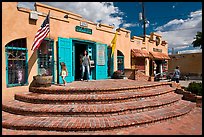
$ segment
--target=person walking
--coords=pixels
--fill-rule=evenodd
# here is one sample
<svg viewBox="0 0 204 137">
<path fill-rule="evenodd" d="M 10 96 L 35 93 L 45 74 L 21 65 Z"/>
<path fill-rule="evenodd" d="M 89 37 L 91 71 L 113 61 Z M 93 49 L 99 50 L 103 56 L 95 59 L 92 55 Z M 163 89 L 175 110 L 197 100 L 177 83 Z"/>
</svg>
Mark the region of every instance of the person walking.
<svg viewBox="0 0 204 137">
<path fill-rule="evenodd" d="M 81 81 L 83 81 L 83 77 L 84 77 L 85 70 L 87 70 L 87 75 L 86 76 L 87 82 L 88 82 L 90 74 L 90 59 L 86 50 L 84 52 L 84 56 L 82 58 L 82 72 Z"/>
<path fill-rule="evenodd" d="M 179 84 L 180 73 L 179 66 L 176 66 L 176 69 L 174 71 L 173 77 L 177 84 L 178 82 Z"/>
<path fill-rule="evenodd" d="M 66 66 L 64 62 L 62 62 L 60 63 L 61 67 L 61 74 L 60 74 L 62 78 L 63 82 L 64 87 L 66 84 L 66 82 L 65 77 L 68 76 L 68 72 Z"/>
</svg>

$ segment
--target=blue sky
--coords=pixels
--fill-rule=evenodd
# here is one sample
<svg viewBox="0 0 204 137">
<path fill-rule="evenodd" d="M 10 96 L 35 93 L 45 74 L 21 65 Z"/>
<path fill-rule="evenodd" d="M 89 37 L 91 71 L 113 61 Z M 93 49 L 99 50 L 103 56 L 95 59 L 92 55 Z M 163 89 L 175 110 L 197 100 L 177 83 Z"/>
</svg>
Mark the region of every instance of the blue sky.
<svg viewBox="0 0 204 137">
<path fill-rule="evenodd" d="M 197 31 L 202 31 L 202 2 L 144 2 L 145 12 L 145 16 L 148 23 L 146 26 L 146 33 L 148 36 L 151 32 L 155 32 L 160 34 L 164 37 L 162 38 L 167 41 L 169 45 L 169 53 L 173 47 L 177 51 L 181 51 L 186 52 L 185 50 L 189 50 L 188 52 L 192 52 L 192 50 L 197 51 L 202 51 L 198 48 L 192 48 L 191 44 L 195 36 Z M 97 2 L 42 2 L 42 3 L 55 7 L 76 13 L 82 15 L 82 17 L 86 19 L 97 23 L 98 22 L 104 23 L 110 25 L 115 25 L 115 29 L 119 27 L 124 28 L 131 31 L 131 36 L 139 36 L 143 35 L 143 26 L 141 22 L 138 17 L 140 12 L 142 12 L 142 7 L 140 2 L 101 2 L 103 3 Z M 19 6 L 26 7 L 34 10 L 34 2 L 19 2 Z"/>
</svg>

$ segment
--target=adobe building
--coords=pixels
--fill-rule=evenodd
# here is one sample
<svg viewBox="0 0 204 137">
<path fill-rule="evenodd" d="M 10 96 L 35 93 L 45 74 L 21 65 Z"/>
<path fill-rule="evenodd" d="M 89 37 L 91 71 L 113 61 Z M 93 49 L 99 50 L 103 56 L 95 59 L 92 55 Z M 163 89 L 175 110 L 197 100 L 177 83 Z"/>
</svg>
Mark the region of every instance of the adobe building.
<svg viewBox="0 0 204 137">
<path fill-rule="evenodd" d="M 167 41 L 162 40 L 162 36 L 158 34 L 154 33 L 151 33 L 150 36 L 146 36 L 145 39 L 145 41 L 143 38 L 134 36 L 132 37 L 130 45 L 131 45 L 131 68 L 134 69 L 139 70 L 145 73 L 147 77 L 148 76 L 153 76 L 156 74 L 166 72 L 168 69 L 168 60 L 170 59 L 168 55 L 168 45 Z"/>
<path fill-rule="evenodd" d="M 202 53 L 186 53 L 184 54 L 175 54 L 169 55 L 170 59 L 168 64 L 169 70 L 169 72 L 173 72 L 176 67 L 177 66 L 181 67 L 179 68 L 181 72 L 181 75 L 184 76 L 190 76 L 190 79 L 194 78 L 193 77 L 197 79 L 202 79 Z"/>
<path fill-rule="evenodd" d="M 162 40 L 162 36 L 154 33 L 146 37 L 144 42 L 143 38 L 134 36 L 130 39 L 130 31 L 122 28 L 117 28 L 118 35 L 116 44 L 116 48 L 114 52 L 113 58 L 111 58 L 111 42 L 115 34 L 114 27 L 104 24 L 99 24 L 86 20 L 80 15 L 74 13 L 49 6 L 39 3 L 35 3 L 35 11 L 17 6 L 18 2 L 2 2 L 2 89 L 4 93 L 11 91 L 18 91 L 27 88 L 33 79 L 33 76 L 45 74 L 53 76 L 53 83 L 60 83 L 63 81 L 59 75 L 60 73 L 60 62 L 65 62 L 68 69 L 69 74 L 66 78 L 67 82 L 71 82 L 80 79 L 80 69 L 79 58 L 82 53 L 87 50 L 92 62 L 91 73 L 91 79 L 94 80 L 106 79 L 110 78 L 114 71 L 119 70 L 125 71 L 135 69 L 143 72 L 147 77 L 152 76 L 154 72 L 157 73 L 168 70 L 168 46 L 167 42 Z M 41 44 L 38 50 L 33 51 L 31 50 L 35 35 L 42 24 L 49 11 L 50 11 L 50 32 Z"/>
</svg>

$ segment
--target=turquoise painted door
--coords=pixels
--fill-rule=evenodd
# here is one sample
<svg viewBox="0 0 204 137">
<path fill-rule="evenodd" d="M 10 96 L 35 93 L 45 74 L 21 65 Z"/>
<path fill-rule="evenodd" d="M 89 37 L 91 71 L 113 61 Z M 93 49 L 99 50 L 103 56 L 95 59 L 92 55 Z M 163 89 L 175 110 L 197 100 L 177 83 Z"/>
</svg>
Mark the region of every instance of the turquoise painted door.
<svg viewBox="0 0 204 137">
<path fill-rule="evenodd" d="M 68 82 L 70 82 L 74 81 L 74 78 L 72 68 L 73 68 L 72 65 L 73 65 L 72 62 L 73 54 L 72 56 L 73 52 L 72 43 L 72 39 L 64 38 L 59 37 L 58 40 L 58 59 L 59 69 L 58 73 L 59 77 L 59 82 L 60 84 L 63 83 L 62 79 L 60 75 L 61 69 L 60 62 L 64 62 L 66 65 L 68 72 L 68 76 L 64 79 Z"/>
<path fill-rule="evenodd" d="M 103 79 L 107 79 L 108 75 L 107 60 L 107 46 L 106 44 L 96 43 L 96 80 Z"/>
<path fill-rule="evenodd" d="M 87 49 L 90 60 L 94 60 L 93 52 L 93 48 L 92 44 L 88 44 Z M 94 74 L 94 68 L 90 68 L 90 80 L 94 79 L 94 76 L 93 78 Z"/>
</svg>

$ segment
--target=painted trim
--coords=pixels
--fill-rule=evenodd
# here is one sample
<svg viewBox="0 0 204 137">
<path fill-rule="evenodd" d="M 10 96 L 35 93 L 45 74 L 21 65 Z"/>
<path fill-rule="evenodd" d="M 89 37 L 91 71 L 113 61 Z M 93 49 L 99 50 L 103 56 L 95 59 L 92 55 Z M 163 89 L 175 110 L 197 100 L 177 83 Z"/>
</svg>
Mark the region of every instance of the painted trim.
<svg viewBox="0 0 204 137">
<path fill-rule="evenodd" d="M 53 78 L 52 84 L 56 83 L 55 82 L 55 67 L 54 63 L 55 65 L 54 60 L 54 40 L 49 38 L 44 38 L 45 41 L 50 41 L 51 42 L 52 54 L 52 61 L 51 65 L 53 66 L 52 70 Z M 37 49 L 37 64 L 38 76 L 40 71 L 39 68 L 39 53 Z M 47 54 L 46 57 L 48 56 Z"/>
<path fill-rule="evenodd" d="M 7 51 L 5 51 L 5 55 L 6 63 L 6 86 L 9 87 L 8 80 L 8 60 Z"/>
<path fill-rule="evenodd" d="M 84 40 L 76 38 L 69 38 L 72 39 L 73 42 L 77 43 L 77 40 L 79 44 L 80 43 L 82 42 L 86 44 L 90 43 L 95 44 L 96 42 L 88 40 Z"/>
<path fill-rule="evenodd" d="M 4 47 L 6 48 L 5 52 L 6 66 L 6 86 L 7 88 L 11 87 L 22 86 L 27 86 L 29 84 L 28 81 L 28 52 L 27 48 L 21 48 L 15 47 L 11 47 L 7 46 L 9 47 Z M 17 84 L 19 83 L 13 84 L 8 84 L 8 61 L 7 50 L 10 50 L 8 49 L 15 50 L 25 50 L 26 52 L 26 56 L 25 71 L 25 83 L 23 84 Z"/>
<path fill-rule="evenodd" d="M 11 49 L 14 50 L 27 50 L 27 48 L 22 48 L 14 47 L 10 46 L 9 48 L 9 46 L 4 48 L 7 50 Z"/>
<path fill-rule="evenodd" d="M 122 68 L 123 72 L 124 70 L 124 56 L 117 56 L 117 60 L 120 58 L 122 58 L 122 62 L 123 60 L 122 65 L 123 65 Z M 117 70 L 119 70 L 118 63 L 117 61 Z"/>
</svg>

